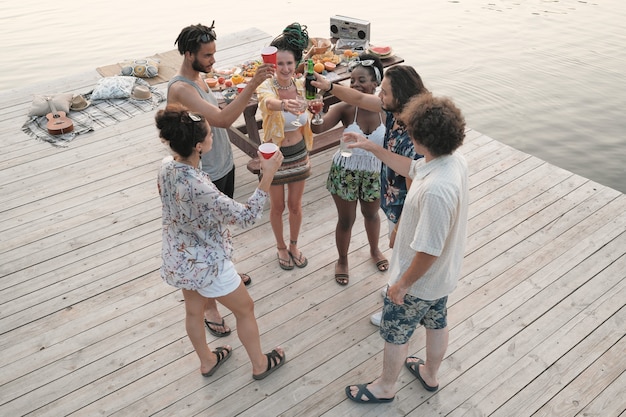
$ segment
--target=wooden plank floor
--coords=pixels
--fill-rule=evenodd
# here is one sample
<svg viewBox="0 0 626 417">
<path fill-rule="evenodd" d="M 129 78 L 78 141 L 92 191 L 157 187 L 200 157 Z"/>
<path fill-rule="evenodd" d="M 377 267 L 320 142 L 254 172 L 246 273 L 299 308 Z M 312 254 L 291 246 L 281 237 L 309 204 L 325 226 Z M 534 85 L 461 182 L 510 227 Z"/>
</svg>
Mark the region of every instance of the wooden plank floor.
<svg viewBox="0 0 626 417">
<path fill-rule="evenodd" d="M 307 182 L 300 245 L 309 260 L 309 267 L 287 271 L 279 269 L 267 212 L 254 228 L 234 231 L 237 269 L 251 274 L 255 283 L 248 289 L 254 299 L 264 350 L 282 344 L 289 356 L 287 365 L 265 381 L 253 381 L 247 357 L 235 333 L 221 340 L 207 334 L 211 346 L 226 342 L 235 346 L 233 357 L 210 379 L 199 375 L 198 362 L 185 333 L 182 295 L 160 280 L 160 205 L 156 188 L 156 170 L 167 151 L 157 138 L 152 112 L 79 137 L 65 149 L 30 139 L 19 130 L 31 99 L 26 91 L 0 92 L 0 292 L 0 416 L 149 416 L 435 416 L 618 416 L 626 411 L 626 307 L 626 199 L 623 194 L 527 155 L 471 129 L 462 148 L 471 168 L 470 226 L 462 280 L 449 301 L 450 343 L 441 371 L 441 388 L 436 394 L 426 392 L 405 369 L 401 374 L 396 401 L 388 405 L 364 406 L 346 400 L 344 386 L 374 379 L 381 370 L 383 342 L 368 317 L 382 306 L 379 290 L 386 282 L 386 274 L 377 272 L 371 260 L 360 214 L 355 225 L 350 249 L 351 285 L 341 288 L 333 280 L 335 208 L 324 186 L 333 149 L 312 157 L 314 176 Z M 244 168 L 249 158 L 236 149 L 237 178 L 236 198 L 241 201 L 251 194 L 257 179 Z M 98 76 L 94 73 L 59 81 L 59 91 L 87 90 Z M 424 336 L 420 328 L 411 341 L 410 353 L 424 356 Z M 232 314 L 221 308 L 230 326 L 236 328 Z M 381 246 L 391 255 L 382 225 Z"/>
</svg>

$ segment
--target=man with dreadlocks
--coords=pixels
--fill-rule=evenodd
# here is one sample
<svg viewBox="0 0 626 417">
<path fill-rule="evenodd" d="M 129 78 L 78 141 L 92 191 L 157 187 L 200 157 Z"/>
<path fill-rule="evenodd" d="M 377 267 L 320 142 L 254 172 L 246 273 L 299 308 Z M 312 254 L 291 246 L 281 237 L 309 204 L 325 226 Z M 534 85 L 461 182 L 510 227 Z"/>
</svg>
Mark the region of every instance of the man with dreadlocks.
<svg viewBox="0 0 626 417">
<path fill-rule="evenodd" d="M 168 83 L 167 104 L 180 104 L 191 112 L 202 114 L 211 126 L 213 141 L 212 150 L 201 155 L 202 168 L 221 192 L 232 198 L 234 194 L 235 170 L 233 153 L 226 129 L 242 114 L 256 89 L 262 82 L 273 77 L 275 70 L 273 65 L 267 64 L 259 66 L 253 78 L 247 83 L 247 87 L 228 105 L 223 110 L 218 107 L 217 99 L 199 73 L 210 73 L 215 62 L 216 38 L 213 22 L 210 28 L 201 24 L 188 26 L 182 29 L 175 42 L 181 55 L 183 55 L 183 61 L 178 72 Z M 205 312 L 205 323 L 210 332 L 217 337 L 227 336 L 232 332 L 225 324 L 217 308 L 215 300 L 209 298 Z M 245 285 L 250 285 L 251 279 L 245 274 L 240 275 Z"/>
</svg>

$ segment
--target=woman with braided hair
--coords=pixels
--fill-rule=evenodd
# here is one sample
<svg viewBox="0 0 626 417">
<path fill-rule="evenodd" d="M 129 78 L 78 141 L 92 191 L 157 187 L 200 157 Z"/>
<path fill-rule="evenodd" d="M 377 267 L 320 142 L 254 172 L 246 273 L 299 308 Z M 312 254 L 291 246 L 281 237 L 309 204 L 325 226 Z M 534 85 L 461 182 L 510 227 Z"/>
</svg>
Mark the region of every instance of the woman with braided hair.
<svg viewBox="0 0 626 417">
<path fill-rule="evenodd" d="M 352 228 L 356 219 L 358 204 L 362 214 L 370 248 L 370 254 L 378 270 L 382 272 L 387 271 L 389 263 L 379 248 L 380 220 L 379 214 L 381 189 L 380 183 L 381 161 L 370 152 L 360 149 L 354 149 L 351 157 L 344 157 L 339 149 L 334 155 L 326 186 L 332 196 L 336 206 L 338 215 L 335 236 L 338 258 L 335 268 L 335 281 L 341 285 L 348 285 L 349 278 L 348 254 Z M 324 118 L 323 124 L 312 127 L 316 134 L 329 130 L 341 122 L 345 128 L 344 132 L 352 131 L 362 134 L 370 140 L 382 146 L 386 130 L 381 111 L 373 111 L 355 106 L 345 102 L 341 102 L 332 106 Z M 374 95 L 382 80 L 383 66 L 379 58 L 370 54 L 361 54 L 358 60 L 351 61 L 349 67 L 351 88 L 362 93 Z"/>
<path fill-rule="evenodd" d="M 279 146 L 285 160 L 274 177 L 270 191 L 270 221 L 277 245 L 279 267 L 285 270 L 292 270 L 296 266 L 302 269 L 308 264 L 308 260 L 297 246 L 302 219 L 302 199 L 306 180 L 310 175 L 310 164 L 308 152 L 312 147 L 313 135 L 310 125 L 310 114 L 301 112 L 296 96 L 304 96 L 304 78 L 295 79 L 296 69 L 302 58 L 303 51 L 308 45 L 309 38 L 305 26 L 294 23 L 285 28 L 282 33 L 270 43 L 278 49 L 275 77 L 264 81 L 257 89 L 259 107 L 262 113 L 264 142 L 272 142 Z M 285 244 L 282 217 L 286 205 L 288 209 L 289 233 L 289 245 Z M 285 184 L 287 189 L 287 200 L 285 204 Z"/>
</svg>

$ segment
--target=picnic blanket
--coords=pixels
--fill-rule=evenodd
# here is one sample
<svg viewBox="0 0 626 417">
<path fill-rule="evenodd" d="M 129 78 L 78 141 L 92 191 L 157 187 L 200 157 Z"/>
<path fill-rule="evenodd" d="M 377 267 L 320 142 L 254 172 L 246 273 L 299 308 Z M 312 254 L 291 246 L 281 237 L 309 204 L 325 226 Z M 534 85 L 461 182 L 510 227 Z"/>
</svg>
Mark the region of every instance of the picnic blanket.
<svg viewBox="0 0 626 417">
<path fill-rule="evenodd" d="M 76 136 L 112 125 L 131 118 L 139 114 L 156 109 L 161 102 L 166 100 L 165 94 L 159 91 L 157 87 L 149 87 L 153 96 L 147 100 L 138 100 L 130 98 L 97 100 L 92 101 L 90 106 L 81 111 L 70 111 L 67 115 L 73 122 L 74 128 L 72 132 L 58 135 L 52 135 L 48 133 L 47 125 L 48 119 L 44 116 L 31 116 L 22 127 L 22 131 L 35 139 L 48 142 L 55 146 L 66 147 Z M 136 84 L 149 85 L 144 81 L 139 79 Z M 90 101 L 91 92 L 83 95 Z"/>
<path fill-rule="evenodd" d="M 156 54 L 147 58 L 159 61 L 159 74 L 155 77 L 143 79 L 151 85 L 160 84 L 168 81 L 176 74 L 182 63 L 183 59 L 178 50 L 174 49 L 166 52 Z M 97 72 L 104 77 L 120 75 L 124 63 L 117 63 L 96 68 Z"/>
</svg>

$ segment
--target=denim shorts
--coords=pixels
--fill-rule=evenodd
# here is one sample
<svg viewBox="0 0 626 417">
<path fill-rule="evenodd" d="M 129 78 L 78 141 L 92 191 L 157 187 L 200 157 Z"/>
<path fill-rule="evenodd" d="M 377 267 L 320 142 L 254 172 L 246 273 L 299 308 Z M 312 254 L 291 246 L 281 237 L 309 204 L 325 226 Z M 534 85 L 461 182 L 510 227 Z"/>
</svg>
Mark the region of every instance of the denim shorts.
<svg viewBox="0 0 626 417">
<path fill-rule="evenodd" d="M 410 295 L 406 295 L 402 306 L 395 304 L 385 297 L 380 326 L 380 335 L 387 342 L 399 345 L 406 344 L 419 324 L 423 325 L 427 329 L 444 329 L 447 325 L 447 296 L 433 301 L 423 300 Z"/>
</svg>

